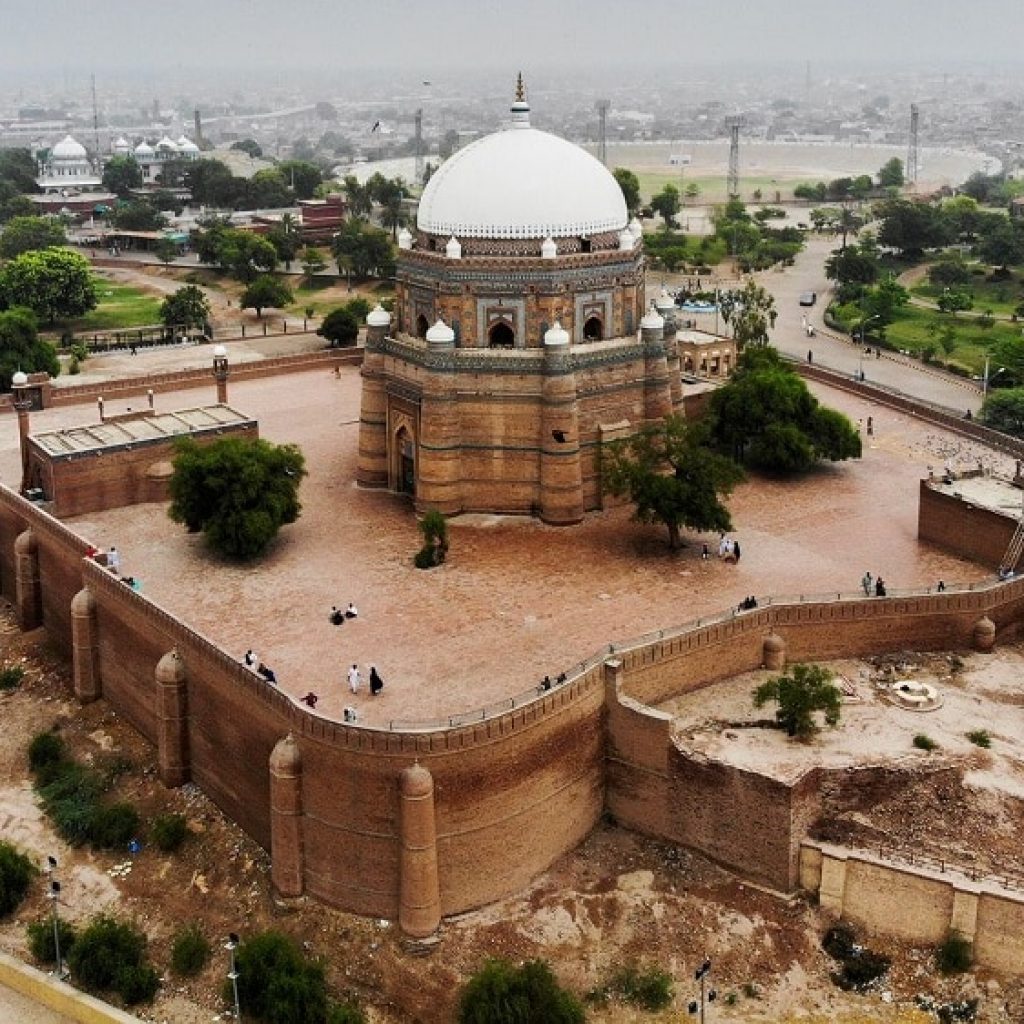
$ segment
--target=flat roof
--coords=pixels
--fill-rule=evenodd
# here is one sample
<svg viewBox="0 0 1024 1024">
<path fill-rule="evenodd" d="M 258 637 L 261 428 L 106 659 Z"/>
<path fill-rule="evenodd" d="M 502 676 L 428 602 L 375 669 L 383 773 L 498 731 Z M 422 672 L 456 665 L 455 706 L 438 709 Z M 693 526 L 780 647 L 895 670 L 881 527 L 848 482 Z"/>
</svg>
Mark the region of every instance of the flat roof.
<svg viewBox="0 0 1024 1024">
<path fill-rule="evenodd" d="M 117 418 L 93 424 L 30 435 L 30 439 L 35 445 L 53 458 L 62 458 L 163 441 L 190 434 L 214 432 L 230 427 L 255 425 L 256 421 L 226 405 L 213 405 L 121 419 Z"/>
<path fill-rule="evenodd" d="M 929 481 L 929 486 L 933 489 L 977 506 L 1012 516 L 1020 515 L 1024 506 L 1024 490 L 1015 486 L 1009 479 L 999 476 L 973 473 L 969 476 L 955 477 L 934 476 Z M 946 483 L 946 478 L 952 482 Z"/>
</svg>

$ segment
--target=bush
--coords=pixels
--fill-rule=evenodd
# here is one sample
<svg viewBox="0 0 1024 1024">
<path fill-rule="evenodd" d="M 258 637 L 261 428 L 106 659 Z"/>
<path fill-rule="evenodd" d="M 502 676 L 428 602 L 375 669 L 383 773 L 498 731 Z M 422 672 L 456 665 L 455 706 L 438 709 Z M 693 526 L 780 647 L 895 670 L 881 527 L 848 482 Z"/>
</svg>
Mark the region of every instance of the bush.
<svg viewBox="0 0 1024 1024">
<path fill-rule="evenodd" d="M 4 917 L 13 912 L 21 903 L 27 894 L 29 886 L 36 873 L 36 869 L 31 860 L 9 843 L 0 841 L 0 917 Z"/>
<path fill-rule="evenodd" d="M 19 666 L 9 666 L 0 670 L 0 691 L 11 691 L 17 688 L 21 683 L 24 677 L 24 669 Z"/>
<path fill-rule="evenodd" d="M 856 936 L 852 928 L 846 924 L 841 922 L 829 928 L 824 937 L 822 943 L 823 950 L 834 959 L 841 961 L 851 957 L 856 946 Z"/>
<path fill-rule="evenodd" d="M 81 845 L 89 840 L 96 809 L 102 790 L 102 782 L 96 772 L 72 761 L 67 761 L 52 765 L 37 776 L 38 791 L 45 811 L 49 815 L 62 838 L 74 845 Z"/>
<path fill-rule="evenodd" d="M 419 569 L 428 569 L 436 567 L 435 552 L 433 547 L 424 547 L 418 551 L 414 557 L 414 566 Z"/>
<path fill-rule="evenodd" d="M 176 935 L 173 943 L 171 957 L 171 969 L 177 975 L 190 977 L 199 974 L 209 961 L 211 950 L 210 944 L 196 923 L 192 923 L 180 930 Z"/>
<path fill-rule="evenodd" d="M 672 976 L 656 967 L 650 967 L 642 971 L 633 964 L 616 971 L 609 983 L 611 990 L 617 993 L 623 1001 L 646 1010 L 655 1011 L 665 1008 L 671 1003 L 673 996 Z"/>
<path fill-rule="evenodd" d="M 586 1019 L 583 1008 L 574 995 L 561 988 L 547 963 L 540 960 L 529 961 L 517 968 L 506 960 L 491 959 L 473 975 L 463 990 L 459 1001 L 458 1024 L 581 1024 Z"/>
<path fill-rule="evenodd" d="M 890 964 L 889 959 L 858 944 L 853 929 L 842 922 L 829 929 L 823 939 L 822 946 L 826 953 L 839 962 L 840 970 L 832 974 L 833 981 L 845 991 L 864 991 L 875 981 L 889 970 Z"/>
<path fill-rule="evenodd" d="M 334 1004 L 329 1010 L 326 1024 L 366 1024 L 366 1017 L 361 1008 L 354 1004 L 347 1003 L 343 1004 Z"/>
<path fill-rule="evenodd" d="M 81 372 L 81 362 L 76 355 L 72 355 L 68 363 L 68 375 L 79 375 Z"/>
<path fill-rule="evenodd" d="M 241 944 L 236 953 L 236 963 L 239 1001 L 245 1009 L 247 1018 L 269 1022 L 287 1022 L 291 1024 L 321 1024 L 328 1012 L 324 967 L 320 963 L 308 960 L 291 938 L 279 932 L 270 931 L 257 935 Z M 229 980 L 224 986 L 224 999 L 230 1002 L 232 998 L 231 984 Z"/>
<path fill-rule="evenodd" d="M 129 1004 L 150 1000 L 157 990 L 159 982 L 156 973 L 145 960 L 146 938 L 144 934 L 132 926 L 101 914 L 93 920 L 75 941 L 68 958 L 70 969 L 76 980 L 85 988 L 95 991 L 114 990 Z"/>
<path fill-rule="evenodd" d="M 53 918 L 45 918 L 29 923 L 26 927 L 29 949 L 33 957 L 38 961 L 45 964 L 53 964 L 56 960 L 56 950 L 54 940 Z M 77 938 L 77 932 L 73 925 L 61 918 L 57 918 L 57 925 L 62 959 L 66 959 Z"/>
<path fill-rule="evenodd" d="M 183 815 L 175 813 L 168 813 L 156 817 L 150 827 L 150 837 L 154 845 L 163 852 L 174 852 L 180 847 L 189 834 L 186 819 Z"/>
<path fill-rule="evenodd" d="M 140 822 L 139 814 L 131 804 L 118 802 L 109 805 L 98 806 L 94 809 L 88 832 L 88 839 L 93 845 L 102 849 L 117 849 L 126 847 L 130 840 L 138 835 Z"/>
<path fill-rule="evenodd" d="M 945 940 L 936 947 L 935 954 L 935 960 L 938 970 L 945 975 L 959 974 L 968 971 L 972 965 L 973 960 L 971 943 L 966 939 L 954 933 L 950 933 Z"/>
<path fill-rule="evenodd" d="M 63 762 L 66 757 L 66 747 L 64 741 L 57 733 L 49 731 L 36 734 L 31 741 L 28 748 L 28 762 L 31 770 L 34 774 L 49 766 Z"/>
<path fill-rule="evenodd" d="M 976 729 L 966 733 L 966 738 L 972 743 L 979 747 L 987 749 L 991 747 L 991 735 L 987 730 L 981 729 Z"/>
<path fill-rule="evenodd" d="M 938 748 L 939 744 L 926 734 L 921 733 L 914 735 L 913 744 L 915 748 L 930 752 Z"/>
</svg>

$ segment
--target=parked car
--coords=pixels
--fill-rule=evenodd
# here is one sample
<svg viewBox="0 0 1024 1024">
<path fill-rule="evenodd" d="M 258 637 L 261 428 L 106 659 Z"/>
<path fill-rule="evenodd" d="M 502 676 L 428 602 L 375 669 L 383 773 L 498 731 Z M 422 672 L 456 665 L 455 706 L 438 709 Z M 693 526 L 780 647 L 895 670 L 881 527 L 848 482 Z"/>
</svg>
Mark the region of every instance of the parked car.
<svg viewBox="0 0 1024 1024">
<path fill-rule="evenodd" d="M 799 305 L 808 307 L 815 305 L 817 298 L 817 293 L 814 291 L 807 291 L 800 294 L 799 301 Z"/>
</svg>

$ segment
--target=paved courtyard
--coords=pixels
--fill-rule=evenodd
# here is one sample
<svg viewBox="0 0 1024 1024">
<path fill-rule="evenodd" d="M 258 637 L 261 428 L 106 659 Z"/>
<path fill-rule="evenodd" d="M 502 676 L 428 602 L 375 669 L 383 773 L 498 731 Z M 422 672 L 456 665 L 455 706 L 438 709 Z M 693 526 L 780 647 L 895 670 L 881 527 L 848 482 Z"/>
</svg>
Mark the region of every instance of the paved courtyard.
<svg viewBox="0 0 1024 1024">
<path fill-rule="evenodd" d="M 717 545 L 717 537 L 687 537 L 688 548 L 669 554 L 664 529 L 634 524 L 626 507 L 593 514 L 579 528 L 557 529 L 523 518 L 468 516 L 452 521 L 448 564 L 424 573 L 411 564 L 420 539 L 412 511 L 404 499 L 355 487 L 360 381 L 357 367 L 345 367 L 339 380 L 325 371 L 231 384 L 230 404 L 258 418 L 264 438 L 301 445 L 311 473 L 302 488 L 303 515 L 255 566 L 224 564 L 207 553 L 201 541 L 170 522 L 162 505 L 135 506 L 82 517 L 71 524 L 96 545 L 119 547 L 123 572 L 140 577 L 147 595 L 241 658 L 250 645 L 274 669 L 283 688 L 299 696 L 313 689 L 322 699 L 317 711 L 338 717 L 344 704 L 355 703 L 366 723 L 432 719 L 489 705 L 574 665 L 607 644 L 735 606 L 744 596 L 854 591 L 865 569 L 882 574 L 893 591 L 980 579 L 986 570 L 917 543 L 917 484 L 929 464 L 975 464 L 980 457 L 1004 473 L 1013 469 L 1008 461 L 909 418 L 841 393 L 818 394 L 857 421 L 873 415 L 875 430 L 859 462 L 828 466 L 795 483 L 754 479 L 738 488 L 730 504 L 743 557 L 738 566 L 700 558 L 700 540 Z M 95 408 L 85 405 L 33 414 L 34 432 L 94 421 Z M 19 473 L 15 419 L 8 416 L 0 444 L 0 475 L 16 487 Z M 157 396 L 157 410 L 171 410 L 214 399 L 197 390 Z M 351 601 L 359 607 L 359 618 L 338 628 L 328 623 L 329 607 Z M 345 671 L 355 661 L 363 670 L 364 690 L 353 700 L 346 690 Z M 381 697 L 370 698 L 364 680 L 374 663 L 387 683 Z M 107 402 L 110 414 L 132 402 Z"/>
</svg>

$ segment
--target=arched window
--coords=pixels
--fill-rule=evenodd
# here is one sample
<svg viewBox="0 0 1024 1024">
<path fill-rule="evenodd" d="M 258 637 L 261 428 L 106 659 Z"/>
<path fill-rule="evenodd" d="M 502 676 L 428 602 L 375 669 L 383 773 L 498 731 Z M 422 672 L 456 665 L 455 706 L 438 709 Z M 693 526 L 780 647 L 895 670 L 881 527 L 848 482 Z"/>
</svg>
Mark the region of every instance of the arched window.
<svg viewBox="0 0 1024 1024">
<path fill-rule="evenodd" d="M 590 317 L 584 322 L 583 334 L 586 341 L 602 340 L 603 336 L 603 325 L 601 319 L 595 315 Z"/>
<path fill-rule="evenodd" d="M 489 335 L 489 344 L 491 348 L 505 348 L 510 349 L 515 347 L 515 336 L 511 327 L 503 321 L 500 321 L 491 328 Z"/>
<path fill-rule="evenodd" d="M 417 317 L 416 324 L 416 333 L 417 337 L 425 339 L 429 327 L 428 322 L 425 316 L 421 314 Z"/>
</svg>

